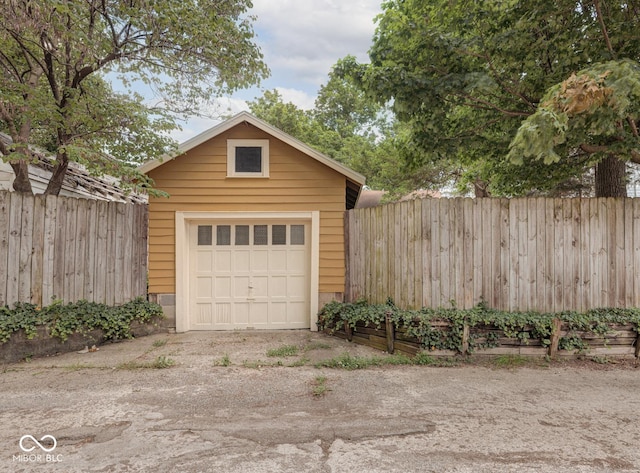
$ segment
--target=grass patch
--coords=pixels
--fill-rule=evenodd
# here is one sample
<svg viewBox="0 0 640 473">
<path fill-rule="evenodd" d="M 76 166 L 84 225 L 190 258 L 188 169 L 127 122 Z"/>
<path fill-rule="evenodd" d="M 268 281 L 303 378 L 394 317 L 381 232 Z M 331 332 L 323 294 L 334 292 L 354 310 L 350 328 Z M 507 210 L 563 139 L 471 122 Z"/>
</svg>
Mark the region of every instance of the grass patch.
<svg viewBox="0 0 640 473">
<path fill-rule="evenodd" d="M 161 369 L 168 368 L 176 364 L 175 360 L 164 356 L 158 356 L 154 361 L 148 362 L 131 361 L 122 363 L 116 366 L 117 369 L 129 370 L 142 369 Z"/>
<path fill-rule="evenodd" d="M 152 345 L 153 347 L 158 348 L 165 346 L 167 342 L 167 339 L 161 339 L 154 341 Z"/>
<path fill-rule="evenodd" d="M 321 397 L 327 394 L 329 390 L 326 384 L 326 380 L 327 380 L 326 376 L 321 375 L 316 377 L 312 383 L 312 395 L 317 398 Z"/>
<path fill-rule="evenodd" d="M 609 358 L 605 356 L 594 356 L 589 358 L 593 363 L 600 364 L 608 364 L 615 363 L 614 361 Z"/>
<path fill-rule="evenodd" d="M 271 349 L 267 351 L 267 357 L 286 357 L 297 356 L 299 352 L 299 348 L 294 345 L 284 345 L 277 348 Z"/>
<path fill-rule="evenodd" d="M 254 361 L 244 360 L 243 365 L 245 368 L 258 369 L 265 367 L 282 366 L 284 366 L 283 362 L 280 360 L 274 363 L 269 362 L 261 360 Z"/>
<path fill-rule="evenodd" d="M 79 371 L 85 369 L 89 369 L 97 367 L 95 366 L 90 364 L 82 363 L 73 363 L 75 364 L 68 365 L 63 367 L 64 370 L 69 371 Z"/>
<path fill-rule="evenodd" d="M 438 364 L 435 358 L 427 353 L 428 352 L 418 352 L 412 360 L 413 364 L 416 365 L 421 365 L 426 366 Z"/>
<path fill-rule="evenodd" d="M 266 355 L 269 357 L 287 357 L 294 356 L 298 355 L 299 349 L 297 346 L 291 345 L 285 345 L 280 347 L 268 350 Z"/>
<path fill-rule="evenodd" d="M 227 367 L 231 365 L 231 361 L 228 354 L 226 354 L 220 359 L 215 361 L 214 364 L 216 366 L 222 366 Z"/>
<path fill-rule="evenodd" d="M 327 360 L 323 360 L 313 365 L 318 368 L 322 367 L 343 369 L 350 370 L 364 369 L 374 366 L 397 365 L 408 365 L 412 364 L 412 360 L 408 357 L 401 354 L 386 356 L 387 357 L 373 356 L 369 357 L 353 356 L 348 353 L 345 353 L 341 355 Z"/>
<path fill-rule="evenodd" d="M 530 363 L 527 358 L 520 355 L 501 355 L 492 360 L 494 365 L 499 368 L 516 368 L 524 366 Z"/>
<path fill-rule="evenodd" d="M 310 362 L 309 358 L 305 357 L 302 357 L 286 366 L 291 367 L 299 367 L 304 366 L 308 363 Z"/>
<path fill-rule="evenodd" d="M 364 369 L 377 366 L 412 365 L 442 367 L 452 367 L 460 365 L 461 360 L 454 357 L 448 357 L 444 358 L 431 356 L 426 352 L 420 352 L 412 358 L 400 353 L 386 356 L 373 356 L 367 357 L 353 356 L 348 353 L 326 360 L 323 360 L 313 365 L 317 368 L 325 367 L 330 368 L 351 370 Z"/>
</svg>

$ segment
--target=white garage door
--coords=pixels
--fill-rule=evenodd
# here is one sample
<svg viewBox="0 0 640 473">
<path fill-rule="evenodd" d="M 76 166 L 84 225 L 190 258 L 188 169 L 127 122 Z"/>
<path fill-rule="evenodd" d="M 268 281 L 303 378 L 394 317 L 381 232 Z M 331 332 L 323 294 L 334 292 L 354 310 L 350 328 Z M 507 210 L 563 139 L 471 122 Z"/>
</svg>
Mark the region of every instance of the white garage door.
<svg viewBox="0 0 640 473">
<path fill-rule="evenodd" d="M 263 329 L 293 329 L 310 327 L 310 309 L 309 268 L 310 264 L 309 225 L 305 222 L 197 222 L 190 225 L 190 303 L 189 330 L 228 330 L 248 328 Z"/>
</svg>

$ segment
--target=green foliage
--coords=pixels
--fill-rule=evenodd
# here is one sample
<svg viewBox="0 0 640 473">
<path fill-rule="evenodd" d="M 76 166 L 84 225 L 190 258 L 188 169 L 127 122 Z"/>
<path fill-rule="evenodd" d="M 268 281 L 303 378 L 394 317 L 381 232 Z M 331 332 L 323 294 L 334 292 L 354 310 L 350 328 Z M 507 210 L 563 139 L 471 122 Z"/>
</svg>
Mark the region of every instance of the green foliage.
<svg viewBox="0 0 640 473">
<path fill-rule="evenodd" d="M 130 328 L 132 322 L 151 323 L 155 320 L 164 316 L 160 306 L 138 298 L 122 305 L 113 307 L 104 304 L 82 301 L 66 304 L 59 300 L 54 301 L 51 305 L 41 308 L 33 304 L 25 303 L 17 303 L 12 310 L 5 306 L 0 308 L 0 344 L 8 341 L 12 334 L 22 329 L 29 340 L 35 337 L 39 326 L 46 326 L 50 336 L 66 341 L 71 334 L 87 332 L 96 329 L 102 330 L 106 340 L 118 340 L 132 337 Z"/>
<path fill-rule="evenodd" d="M 400 309 L 389 300 L 386 304 L 369 304 L 363 300 L 352 303 L 342 303 L 333 301 L 325 305 L 319 314 L 318 326 L 322 330 L 334 331 L 343 329 L 345 322 L 356 332 L 359 324 L 366 326 L 380 328 L 388 315 L 396 330 L 404 331 L 408 336 L 415 337 L 427 353 L 434 350 L 449 350 L 462 351 L 464 325 L 469 326 L 472 332 L 469 338 L 469 353 L 479 349 L 497 347 L 499 337 L 518 339 L 521 344 L 527 345 L 531 340 L 539 340 L 542 346 L 550 346 L 553 330 L 553 319 L 559 319 L 568 326 L 568 334 L 559 340 L 559 349 L 583 351 L 589 346 L 580 336 L 585 333 L 603 336 L 610 332 L 612 324 L 633 324 L 640 328 L 640 309 L 631 308 L 617 309 L 594 309 L 583 313 L 568 311 L 558 313 L 520 312 L 509 312 L 492 309 L 481 303 L 471 309 L 446 308 L 411 310 Z M 347 365 L 353 361 L 347 359 L 340 362 Z"/>
<path fill-rule="evenodd" d="M 321 397 L 327 394 L 329 390 L 326 384 L 327 379 L 326 376 L 321 375 L 316 377 L 312 383 L 312 395 L 315 397 Z"/>
<path fill-rule="evenodd" d="M 175 365 L 176 363 L 174 359 L 161 355 L 156 358 L 150 365 L 150 367 L 158 369 L 162 369 L 170 367 Z"/>
<path fill-rule="evenodd" d="M 390 112 L 368 97 L 347 77 L 340 75 L 345 63 L 353 59 L 346 58 L 337 62 L 329 76 L 329 80 L 321 89 L 312 110 L 302 110 L 292 103 L 285 103 L 277 90 L 263 92 L 263 96 L 249 103 L 250 110 L 256 116 L 328 156 L 346 165 L 365 176 L 370 188 L 387 190 L 395 197 L 419 188 L 437 188 L 445 181 L 441 166 L 425 165 L 418 170 L 408 170 L 400 157 L 400 153 L 411 153 L 411 145 L 407 136 L 407 127 L 392 119 Z"/>
<path fill-rule="evenodd" d="M 453 2 L 446 0 L 390 0 L 383 3 L 369 56 L 371 64 L 358 64 L 353 60 L 341 65 L 343 72 L 353 78 L 369 96 L 383 103 L 392 103 L 396 116 L 410 128 L 409 149 L 415 150 L 404 157 L 417 169 L 426 163 L 442 161 L 452 164 L 450 171 L 461 176 L 458 182 L 465 184 L 487 182 L 494 195 L 520 195 L 535 191 L 546 192 L 569 180 L 582 177 L 594 164 L 592 160 L 574 156 L 569 146 L 554 148 L 558 156 L 548 155 L 562 165 L 548 165 L 542 160 L 528 159 L 517 165 L 507 157 L 509 145 L 523 121 L 538 110 L 546 92 L 579 70 L 612 60 L 638 62 L 640 58 L 640 37 L 637 32 L 640 21 L 640 4 L 637 0 L 606 4 L 599 8 L 595 2 L 582 2 L 577 8 L 575 0 L 486 1 L 464 0 Z M 610 128 L 613 121 L 604 112 L 589 122 L 577 120 L 571 125 L 587 136 L 594 126 L 597 131 Z M 561 119 L 555 124 L 552 117 L 546 117 L 543 135 L 552 139 L 547 143 L 541 135 L 538 147 L 552 146 Z M 621 97 L 634 104 L 628 85 L 620 83 Z M 630 134 L 632 127 L 630 123 L 625 134 Z"/>
<path fill-rule="evenodd" d="M 152 345 L 155 348 L 159 348 L 165 346 L 167 342 L 167 339 L 161 339 L 154 341 Z"/>
<path fill-rule="evenodd" d="M 520 355 L 502 355 L 493 360 L 493 364 L 497 367 L 504 368 L 515 368 L 523 366 L 527 364 L 529 360 L 527 358 Z"/>
<path fill-rule="evenodd" d="M 267 350 L 267 357 L 285 357 L 296 356 L 299 350 L 297 346 L 289 345 L 285 345 L 280 347 Z"/>
<path fill-rule="evenodd" d="M 349 370 L 355 370 L 364 369 L 375 366 L 398 365 L 408 365 L 412 364 L 412 360 L 406 356 L 400 354 L 387 356 L 376 356 L 366 357 L 349 355 L 349 353 L 345 353 L 334 358 L 317 362 L 314 366 L 318 368 L 335 368 Z"/>
<path fill-rule="evenodd" d="M 0 3 L 0 128 L 13 139 L 13 147 L 0 145 L 0 156 L 25 172 L 35 145 L 55 155 L 54 172 L 64 174 L 69 161 L 85 164 L 92 173 L 125 177 L 131 186 L 151 184 L 135 172 L 135 163 L 171 151 L 173 143 L 166 132 L 177 127 L 177 118 L 203 111 L 203 105 L 222 94 L 255 84 L 268 75 L 260 50 L 253 42 L 252 17 L 247 14 L 252 2 L 248 0 L 219 1 L 215 0 L 158 0 L 152 1 L 89 0 L 81 2 L 41 1 L 37 2 L 7 1 Z M 50 180 L 47 193 L 58 194 L 62 180 L 55 177 Z M 31 192 L 29 181 L 18 181 L 16 191 Z M 116 93 L 106 81 L 121 82 L 125 93 Z M 155 96 L 142 97 L 134 91 L 142 89 Z"/>
<path fill-rule="evenodd" d="M 148 362 L 141 362 L 136 360 L 122 363 L 115 368 L 125 370 L 150 369 L 163 369 L 168 368 L 175 365 L 177 363 L 171 358 L 167 357 L 163 355 L 159 355 L 155 360 Z"/>
<path fill-rule="evenodd" d="M 229 356 L 228 354 L 224 354 L 221 359 L 215 361 L 214 364 L 216 366 L 220 366 L 227 367 L 231 365 L 231 361 Z"/>
<path fill-rule="evenodd" d="M 574 74 L 566 80 L 550 88 L 544 97 L 536 112 L 523 122 L 510 145 L 508 159 L 521 164 L 524 158 L 531 158 L 549 164 L 558 163 L 570 149 L 588 156 L 590 162 L 595 162 L 609 155 L 616 155 L 623 159 L 630 159 L 635 152 L 640 157 L 640 139 L 636 123 L 640 123 L 640 63 L 627 59 L 595 64 Z"/>
</svg>

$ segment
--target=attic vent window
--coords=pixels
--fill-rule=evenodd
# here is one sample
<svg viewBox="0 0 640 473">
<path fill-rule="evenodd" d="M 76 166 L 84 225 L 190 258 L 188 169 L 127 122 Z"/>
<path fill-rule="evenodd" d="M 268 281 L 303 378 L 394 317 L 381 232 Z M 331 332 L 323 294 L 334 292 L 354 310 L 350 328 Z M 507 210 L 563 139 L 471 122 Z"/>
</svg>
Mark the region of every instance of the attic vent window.
<svg viewBox="0 0 640 473">
<path fill-rule="evenodd" d="M 227 177 L 269 177 L 269 140 L 248 139 L 244 140 L 231 139 L 227 141 Z"/>
</svg>

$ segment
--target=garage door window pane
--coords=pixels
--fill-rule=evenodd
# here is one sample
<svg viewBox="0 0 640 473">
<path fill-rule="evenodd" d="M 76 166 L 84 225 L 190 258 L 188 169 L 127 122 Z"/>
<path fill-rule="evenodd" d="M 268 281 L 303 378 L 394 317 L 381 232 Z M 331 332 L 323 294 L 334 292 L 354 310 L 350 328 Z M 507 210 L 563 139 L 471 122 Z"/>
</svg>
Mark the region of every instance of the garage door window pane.
<svg viewBox="0 0 640 473">
<path fill-rule="evenodd" d="M 268 245 L 268 229 L 267 225 L 254 225 L 254 245 Z"/>
<path fill-rule="evenodd" d="M 290 230 L 290 235 L 291 233 L 290 239 L 292 245 L 305 245 L 305 235 L 304 231 L 305 225 L 291 225 Z"/>
<path fill-rule="evenodd" d="M 235 225 L 235 245 L 249 245 L 249 225 Z"/>
<path fill-rule="evenodd" d="M 286 225 L 272 225 L 272 245 L 286 245 Z"/>
<path fill-rule="evenodd" d="M 229 225 L 217 225 L 217 235 L 216 244 L 219 246 L 226 245 L 230 245 L 230 235 L 231 231 Z"/>
<path fill-rule="evenodd" d="M 212 245 L 212 225 L 198 225 L 198 246 Z"/>
</svg>

